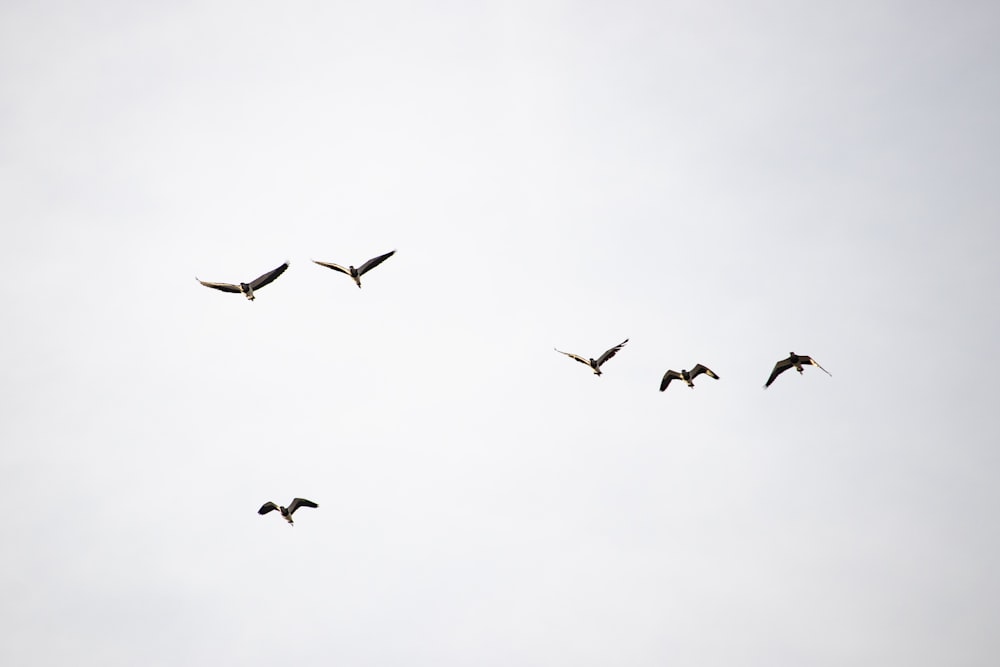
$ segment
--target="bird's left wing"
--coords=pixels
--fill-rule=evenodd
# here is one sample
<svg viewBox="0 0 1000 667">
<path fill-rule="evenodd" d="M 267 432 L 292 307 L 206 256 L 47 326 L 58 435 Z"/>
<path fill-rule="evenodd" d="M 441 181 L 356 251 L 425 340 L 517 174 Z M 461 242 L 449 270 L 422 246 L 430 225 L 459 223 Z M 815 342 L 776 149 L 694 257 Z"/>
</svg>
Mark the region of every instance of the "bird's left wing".
<svg viewBox="0 0 1000 667">
<path fill-rule="evenodd" d="M 357 269 L 359 276 L 374 268 L 394 254 L 396 250 L 394 250 L 387 253 L 368 260 Z"/>
<path fill-rule="evenodd" d="M 256 290 L 272 282 L 284 272 L 289 267 L 289 263 L 286 262 L 275 269 L 258 277 L 249 283 L 252 289 Z"/>
<path fill-rule="evenodd" d="M 278 506 L 273 502 L 269 501 L 262 506 L 258 511 L 259 514 L 262 515 L 266 514 L 274 510 L 278 510 Z"/>
<path fill-rule="evenodd" d="M 288 511 L 290 514 L 295 512 L 296 508 L 303 507 L 318 508 L 318 504 L 306 499 L 300 498 L 295 498 L 288 507 Z"/>
<path fill-rule="evenodd" d="M 715 379 L 719 379 L 719 376 L 712 371 L 712 370 L 701 364 L 696 364 L 691 371 L 690 375 L 692 379 L 703 373 Z"/>
<path fill-rule="evenodd" d="M 626 340 L 612 348 L 604 352 L 597 360 L 597 366 L 599 367 L 609 359 L 613 357 L 628 341 L 628 338 Z"/>
<path fill-rule="evenodd" d="M 819 368 L 832 377 L 832 374 L 824 368 L 814 359 L 810 357 L 806 356 L 805 359 L 807 359 L 810 364 L 815 366 Z"/>
</svg>

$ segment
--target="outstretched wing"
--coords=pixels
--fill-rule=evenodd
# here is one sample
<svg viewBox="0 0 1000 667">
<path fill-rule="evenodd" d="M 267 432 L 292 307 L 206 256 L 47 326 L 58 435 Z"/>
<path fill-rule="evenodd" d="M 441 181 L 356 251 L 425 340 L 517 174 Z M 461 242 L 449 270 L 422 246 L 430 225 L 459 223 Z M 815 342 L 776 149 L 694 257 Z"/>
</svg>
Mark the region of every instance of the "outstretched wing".
<svg viewBox="0 0 1000 667">
<path fill-rule="evenodd" d="M 556 348 L 553 349 L 558 352 L 578 361 L 590 367 L 590 361 L 579 356 L 575 354 L 561 351 Z"/>
<path fill-rule="evenodd" d="M 318 260 L 311 260 L 316 264 L 341 272 L 347 275 L 350 275 L 350 271 L 346 268 L 337 264 L 317 261 Z"/>
<path fill-rule="evenodd" d="M 295 512 L 297 508 L 302 507 L 318 508 L 318 504 L 306 499 L 300 498 L 295 498 L 290 504 L 287 509 L 290 515 Z"/>
<path fill-rule="evenodd" d="M 249 283 L 251 288 L 255 290 L 267 285 L 272 282 L 286 270 L 289 265 L 287 261 L 280 266 L 273 270 L 260 276 Z"/>
<path fill-rule="evenodd" d="M 368 260 L 357 269 L 359 276 L 374 268 L 394 254 L 395 250 L 390 252 Z"/>
<path fill-rule="evenodd" d="M 672 379 L 682 379 L 682 375 L 674 370 L 669 370 L 663 375 L 660 386 L 660 392 L 665 391 Z"/>
<path fill-rule="evenodd" d="M 770 376 L 764 386 L 765 389 L 770 386 L 777 377 L 786 370 L 790 368 L 794 365 L 790 357 L 777 362 L 775 365 Z"/>
<path fill-rule="evenodd" d="M 274 510 L 278 510 L 280 508 L 274 503 L 269 501 L 262 506 L 258 511 L 258 514 L 263 515 L 268 513 Z"/>
<path fill-rule="evenodd" d="M 612 348 L 606 351 L 597 359 L 596 363 L 598 367 L 599 367 L 609 359 L 613 357 L 628 341 L 628 338 L 626 340 Z"/>
<path fill-rule="evenodd" d="M 801 360 L 805 360 L 810 364 L 815 366 L 819 368 L 832 377 L 830 373 L 811 357 L 804 355 L 799 355 Z"/>
<path fill-rule="evenodd" d="M 719 379 L 719 376 L 710 369 L 705 366 L 701 364 L 696 364 L 690 372 L 690 376 L 692 380 L 696 377 L 701 374 L 705 374 L 715 379 Z"/>
<path fill-rule="evenodd" d="M 226 292 L 241 293 L 242 291 L 239 285 L 202 281 L 197 278 L 195 279 L 204 286 L 219 290 Z"/>
</svg>

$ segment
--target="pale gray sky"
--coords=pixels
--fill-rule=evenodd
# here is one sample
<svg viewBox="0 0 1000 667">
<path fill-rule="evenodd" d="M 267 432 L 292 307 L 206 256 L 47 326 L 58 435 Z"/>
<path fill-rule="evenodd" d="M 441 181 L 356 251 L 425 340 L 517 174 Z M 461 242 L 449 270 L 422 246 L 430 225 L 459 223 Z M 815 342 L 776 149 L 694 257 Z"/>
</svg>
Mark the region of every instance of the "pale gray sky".
<svg viewBox="0 0 1000 667">
<path fill-rule="evenodd" d="M 998 657 L 1000 428 L 997 424 L 1000 135 L 1000 8 L 989 2 L 367 2 L 247 2 L 4 2 L 0 8 L 0 259 L 4 264 L 0 477 L 9 508 L 0 527 L 0 664 L 17 665 L 693 666 L 995 665 Z M 292 267 L 251 303 L 194 282 L 248 280 L 288 260 Z M 394 248 L 397 254 L 365 277 L 363 290 L 310 259 L 356 264 Z M 812 355 L 833 374 L 788 372 L 762 392 L 772 365 L 791 350 Z M 657 392 L 661 373 L 701 362 L 722 376 Z M 301 495 L 321 505 L 299 513 L 295 529 L 256 508 Z M 593 356 L 629 337 L 600 379 L 552 347 Z"/>
</svg>

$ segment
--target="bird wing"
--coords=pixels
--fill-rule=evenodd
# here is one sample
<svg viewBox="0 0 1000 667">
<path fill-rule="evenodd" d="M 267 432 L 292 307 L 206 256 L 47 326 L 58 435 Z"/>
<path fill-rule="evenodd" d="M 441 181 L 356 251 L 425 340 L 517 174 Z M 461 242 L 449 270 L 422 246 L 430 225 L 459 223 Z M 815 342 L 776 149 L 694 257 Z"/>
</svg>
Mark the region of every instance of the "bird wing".
<svg viewBox="0 0 1000 667">
<path fill-rule="evenodd" d="M 359 276 L 374 268 L 394 254 L 395 250 L 379 256 L 368 260 L 357 269 Z"/>
<path fill-rule="evenodd" d="M 769 387 L 778 376 L 793 365 L 790 357 L 779 361 L 775 365 L 770 376 L 764 386 L 764 388 Z"/>
<path fill-rule="evenodd" d="M 208 287 L 226 292 L 241 293 L 242 291 L 239 285 L 237 285 L 226 283 L 221 283 L 202 281 L 197 278 L 195 279 L 203 285 Z"/>
<path fill-rule="evenodd" d="M 590 361 L 579 356 L 575 354 L 561 351 L 556 348 L 553 349 L 558 352 L 578 361 L 590 367 Z"/>
<path fill-rule="evenodd" d="M 611 358 L 628 342 L 627 338 L 626 340 L 612 348 L 606 351 L 598 358 L 596 363 L 598 367 Z"/>
<path fill-rule="evenodd" d="M 306 499 L 300 498 L 295 498 L 290 504 L 287 509 L 290 514 L 294 513 L 296 509 L 300 507 L 304 507 L 317 508 L 318 504 Z"/>
<path fill-rule="evenodd" d="M 345 274 L 350 275 L 350 271 L 346 268 L 337 264 L 333 263 L 322 262 L 315 260 L 311 260 L 316 264 L 341 272 Z"/>
<path fill-rule="evenodd" d="M 665 391 L 672 379 L 682 379 L 681 374 L 673 370 L 668 370 L 663 376 L 660 386 L 660 392 Z"/>
<path fill-rule="evenodd" d="M 268 513 L 274 510 L 278 510 L 280 508 L 274 503 L 270 501 L 263 505 L 258 511 L 258 514 L 263 515 Z"/>
<path fill-rule="evenodd" d="M 696 364 L 690 372 L 690 376 L 692 380 L 699 375 L 703 373 L 715 379 L 719 379 L 719 376 L 712 371 L 712 370 L 701 364 Z"/>
<path fill-rule="evenodd" d="M 831 374 L 817 362 L 812 358 L 808 356 L 804 355 L 800 355 L 800 359 L 806 360 L 809 363 L 819 368 L 832 377 L 832 374 Z"/>
<path fill-rule="evenodd" d="M 255 290 L 267 285 L 272 282 L 284 272 L 289 267 L 289 263 L 287 261 L 275 269 L 258 277 L 249 283 L 251 288 Z"/>
</svg>

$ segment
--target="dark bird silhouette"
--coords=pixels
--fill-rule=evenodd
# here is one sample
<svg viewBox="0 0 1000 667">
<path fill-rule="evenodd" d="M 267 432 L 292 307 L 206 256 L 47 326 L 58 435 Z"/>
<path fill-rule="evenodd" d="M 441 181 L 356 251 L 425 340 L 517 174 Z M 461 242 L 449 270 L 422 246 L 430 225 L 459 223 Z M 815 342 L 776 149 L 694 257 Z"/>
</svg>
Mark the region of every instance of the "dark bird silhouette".
<svg viewBox="0 0 1000 667">
<path fill-rule="evenodd" d="M 558 352 L 574 359 L 590 367 L 597 376 L 603 375 L 600 368 L 606 361 L 614 356 L 628 341 L 627 338 L 625 341 L 606 351 L 596 360 L 592 358 L 586 359 L 575 354 L 564 352 L 554 348 Z"/>
<path fill-rule="evenodd" d="M 693 379 L 701 374 L 705 374 L 714 379 L 719 379 L 719 376 L 710 369 L 701 364 L 696 364 L 690 371 L 684 370 L 678 372 L 673 370 L 669 370 L 663 375 L 660 386 L 660 392 L 665 391 L 672 379 L 677 379 L 684 380 L 690 388 L 694 388 Z"/>
<path fill-rule="evenodd" d="M 248 283 L 231 284 L 202 281 L 196 277 L 196 280 L 205 286 L 226 292 L 241 293 L 245 295 L 248 300 L 255 300 L 254 291 L 272 282 L 284 272 L 288 268 L 289 263 L 285 261 L 282 265 L 271 271 L 262 275 Z"/>
<path fill-rule="evenodd" d="M 803 364 L 809 364 L 819 368 L 832 377 L 830 373 L 811 357 L 806 355 L 798 355 L 791 351 L 788 358 L 778 361 L 775 365 L 770 376 L 764 386 L 765 389 L 770 386 L 779 375 L 790 368 L 794 367 L 801 375 L 803 372 Z"/>
<path fill-rule="evenodd" d="M 259 515 L 264 515 L 274 510 L 278 510 L 283 518 L 291 525 L 295 525 L 291 515 L 300 507 L 318 508 L 318 504 L 306 499 L 300 498 L 294 498 L 288 507 L 280 506 L 270 501 L 264 504 L 258 511 Z"/>
<path fill-rule="evenodd" d="M 394 254 L 395 250 L 374 258 L 370 259 L 357 268 L 350 266 L 346 268 L 337 264 L 313 260 L 316 264 L 344 273 L 352 278 L 359 288 L 361 288 L 360 277 L 383 262 Z"/>
</svg>

